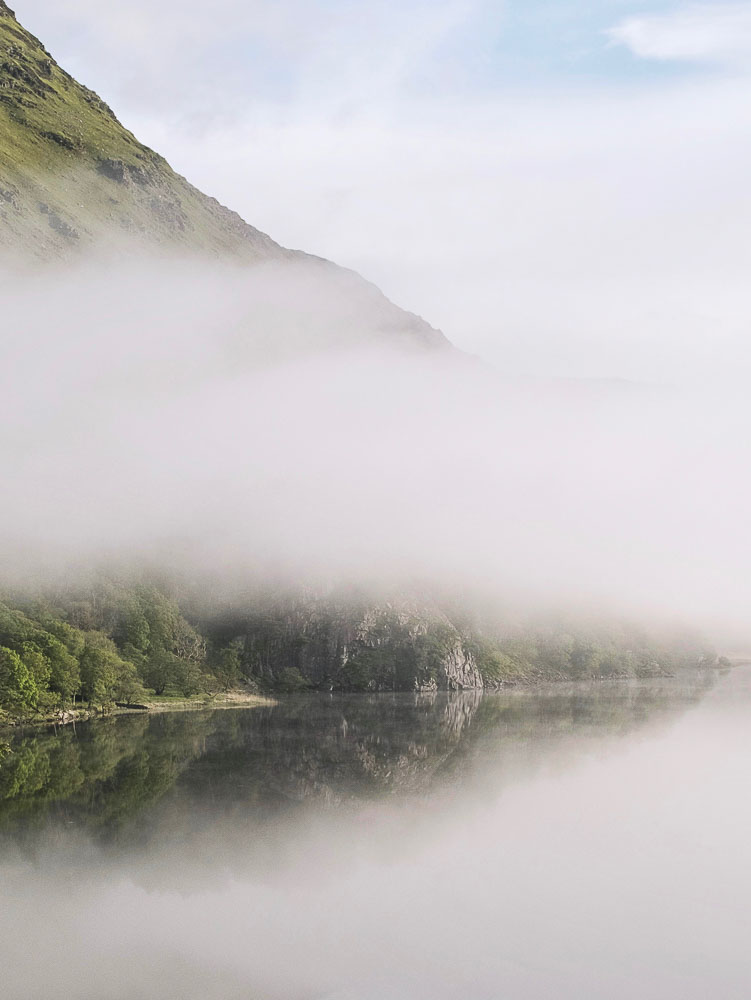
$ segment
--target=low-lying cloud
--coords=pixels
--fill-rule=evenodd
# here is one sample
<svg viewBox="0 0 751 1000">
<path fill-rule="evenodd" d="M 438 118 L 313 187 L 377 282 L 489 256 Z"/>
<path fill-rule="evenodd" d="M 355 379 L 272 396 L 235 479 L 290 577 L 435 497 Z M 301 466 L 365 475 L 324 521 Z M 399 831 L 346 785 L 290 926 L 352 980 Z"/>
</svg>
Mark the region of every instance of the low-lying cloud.
<svg viewBox="0 0 751 1000">
<path fill-rule="evenodd" d="M 403 350 L 379 330 L 377 314 L 356 316 L 338 299 L 278 268 L 247 271 L 151 262 L 111 269 L 95 266 L 4 285 L 0 455 L 5 471 L 0 535 L 8 576 L 122 558 L 166 562 L 246 581 L 273 577 L 296 583 L 392 584 L 417 579 L 443 589 L 543 604 L 593 604 L 631 613 L 683 615 L 700 624 L 726 623 L 743 630 L 750 601 L 749 473 L 741 457 L 747 444 L 751 411 L 744 394 L 649 389 L 625 383 L 513 381 L 454 351 Z"/>
<path fill-rule="evenodd" d="M 634 2 L 605 5 L 595 18 L 587 5 L 492 4 L 479 0 L 373 5 L 221 0 L 208 22 L 202 2 L 133 3 L 126 11 L 87 0 L 19 2 L 18 11 L 66 68 L 100 92 L 132 130 L 194 182 L 284 245 L 304 248 L 354 268 L 376 282 L 394 300 L 430 318 L 458 344 L 517 374 L 617 377 L 656 381 L 748 379 L 750 372 L 745 318 L 750 308 L 746 236 L 751 220 L 747 113 L 751 92 L 741 56 L 749 53 L 748 6 L 738 3 L 663 5 L 659 12 Z M 526 75 L 514 61 L 516 40 L 537 58 Z M 555 23 L 557 45 L 546 49 Z"/>
</svg>

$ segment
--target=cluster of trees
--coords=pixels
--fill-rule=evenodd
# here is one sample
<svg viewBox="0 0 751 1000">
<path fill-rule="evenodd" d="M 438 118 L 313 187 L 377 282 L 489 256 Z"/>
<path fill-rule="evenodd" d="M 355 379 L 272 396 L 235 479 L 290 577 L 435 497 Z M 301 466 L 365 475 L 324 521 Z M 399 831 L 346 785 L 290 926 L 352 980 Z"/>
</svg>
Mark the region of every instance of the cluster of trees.
<svg viewBox="0 0 751 1000">
<path fill-rule="evenodd" d="M 426 598 L 376 602 L 366 595 L 340 594 L 328 597 L 300 594 L 258 599 L 212 620 L 204 619 L 211 636 L 243 636 L 242 669 L 263 683 L 283 691 L 305 686 L 326 690 L 405 691 L 441 683 L 447 662 L 471 655 L 487 687 L 547 680 L 665 676 L 684 668 L 715 663 L 715 655 L 700 636 L 684 628 L 643 628 L 625 621 L 544 615 L 538 619 L 500 612 L 469 613 L 464 605 Z"/>
<path fill-rule="evenodd" d="M 115 703 L 136 704 L 152 695 L 176 694 L 186 697 L 258 683 L 274 690 L 291 691 L 306 687 L 349 690 L 411 690 L 436 678 L 442 659 L 458 644 L 473 657 L 487 685 L 547 679 L 665 675 L 683 667 L 713 663 L 715 658 L 699 638 L 684 631 L 660 636 L 619 622 L 592 626 L 564 621 L 526 622 L 515 625 L 470 621 L 454 608 L 447 612 L 398 606 L 375 606 L 366 601 L 314 599 L 309 596 L 258 606 L 251 598 L 240 607 L 211 607 L 202 589 L 182 594 L 179 604 L 169 584 L 119 582 L 109 578 L 39 596 L 0 595 L 0 717 L 19 719 L 52 713 L 79 701 L 106 711 Z"/>
<path fill-rule="evenodd" d="M 554 624 L 526 624 L 511 629 L 500 627 L 494 632 L 468 632 L 465 642 L 474 654 L 481 672 L 488 682 L 533 681 L 543 679 L 631 678 L 670 675 L 681 669 L 713 665 L 717 657 L 700 635 L 685 630 L 659 633 L 621 622 L 601 623 L 589 626 L 561 621 Z"/>
<path fill-rule="evenodd" d="M 0 601 L 0 716 L 18 720 L 47 714 L 81 702 L 105 711 L 116 703 L 135 704 L 152 694 L 174 693 L 187 697 L 220 689 L 227 690 L 240 682 L 240 647 L 236 641 L 220 648 L 209 648 L 208 642 L 184 617 L 175 601 L 158 587 L 146 584 L 133 586 L 104 581 L 83 591 L 67 591 L 54 597 L 10 598 Z"/>
</svg>

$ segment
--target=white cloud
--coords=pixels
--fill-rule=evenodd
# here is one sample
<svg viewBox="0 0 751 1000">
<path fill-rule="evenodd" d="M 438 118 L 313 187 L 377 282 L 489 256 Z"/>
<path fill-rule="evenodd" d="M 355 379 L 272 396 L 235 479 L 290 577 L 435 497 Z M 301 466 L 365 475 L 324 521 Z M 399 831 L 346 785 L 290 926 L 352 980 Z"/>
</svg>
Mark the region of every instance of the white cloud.
<svg viewBox="0 0 751 1000">
<path fill-rule="evenodd" d="M 504 372 L 670 379 L 686 374 L 722 382 L 718 394 L 703 385 L 667 412 L 645 404 L 641 394 L 603 420 L 596 408 L 506 404 L 495 383 L 485 395 L 455 375 L 374 363 L 370 357 L 329 370 L 306 363 L 168 400 L 120 397 L 96 424 L 107 370 L 124 379 L 115 351 L 139 360 L 137 331 L 151 328 L 155 301 L 166 313 L 163 344 L 142 343 L 144 372 L 163 371 L 157 349 L 189 358 L 205 377 L 204 351 L 218 331 L 246 329 L 247 316 L 225 316 L 215 303 L 245 301 L 233 286 L 215 288 L 205 276 L 145 275 L 142 295 L 123 291 L 134 313 L 106 319 L 105 336 L 76 312 L 84 298 L 70 282 L 34 299 L 48 315 L 39 345 L 27 333 L 29 292 L 4 289 L 4 313 L 20 354 L 0 367 L 10 380 L 0 401 L 7 410 L 6 429 L 28 435 L 24 470 L 7 485 L 4 520 L 17 535 L 68 532 L 74 547 L 192 531 L 211 542 L 217 525 L 228 526 L 224 544 L 253 560 L 294 558 L 344 572 L 401 558 L 458 581 L 497 571 L 520 588 L 531 570 L 555 588 L 610 580 L 615 596 L 695 612 L 746 616 L 749 604 L 747 519 L 751 486 L 741 455 L 751 421 L 746 400 L 736 405 L 727 381 L 751 379 L 749 257 L 751 140 L 747 130 L 748 79 L 707 76 L 658 88 L 553 90 L 419 101 L 402 90 L 411 60 L 449 34 L 455 5 L 444 3 L 432 37 L 423 39 L 415 5 L 382 17 L 368 4 L 362 23 L 317 26 L 301 4 L 253 6 L 270 17 L 268 33 L 301 53 L 303 86 L 289 99 L 244 93 L 232 126 L 213 120 L 200 132 L 164 112 L 172 97 L 164 92 L 148 118 L 138 90 L 120 89 L 129 124 L 195 182 L 283 242 L 331 257 L 375 279 L 392 298 L 444 328 L 454 341 L 495 361 Z M 181 112 L 204 84 L 226 98 L 230 76 L 178 17 L 175 39 L 166 38 L 168 0 L 154 15 L 166 48 L 152 83 L 176 66 L 194 68 L 176 106 Z M 53 401 L 49 385 L 65 388 L 73 412 L 35 428 L 25 418 Z M 119 30 L 101 4 L 82 21 L 89 31 Z M 237 0 L 223 0 L 213 13 L 234 9 L 240 26 L 249 22 Z M 118 50 L 83 46 L 92 67 Z M 160 43 L 146 31 L 142 44 L 159 58 Z M 92 375 L 92 385 L 70 394 L 75 379 Z M 102 456 L 122 453 L 122 461 L 99 468 Z M 392 37 L 409 22 L 411 38 Z M 386 52 L 393 68 L 378 68 Z M 358 96 L 345 114 L 342 100 Z"/>
<path fill-rule="evenodd" d="M 5 331 L 0 346 L 0 463 L 13 471 L 0 493 L 0 542 L 4 573 L 34 571 L 117 556 L 220 572 L 224 580 L 341 581 L 365 585 L 424 580 L 433 588 L 523 602 L 606 606 L 620 613 L 684 615 L 697 623 L 745 628 L 751 601 L 751 537 L 747 531 L 751 473 L 743 461 L 751 418 L 748 391 L 670 393 L 607 387 L 512 383 L 475 364 L 460 364 L 453 353 L 424 356 L 366 347 L 298 356 L 299 340 L 352 341 L 374 326 L 385 343 L 377 316 L 351 315 L 337 282 L 322 290 L 287 267 L 252 272 L 140 260 L 114 268 L 101 260 L 96 266 L 0 281 Z"/>
<path fill-rule="evenodd" d="M 132 108 L 149 108 L 174 117 L 232 118 L 237 108 L 268 97 L 283 104 L 304 95 L 346 108 L 359 101 L 382 100 L 423 68 L 433 52 L 453 36 L 487 4 L 488 0 L 390 0 L 374 4 L 353 4 L 345 0 L 215 0 L 209 13 L 203 0 L 135 0 L 125 6 L 101 4 L 95 0 L 38 0 L 27 7 L 19 2 L 18 17 L 40 35 L 61 62 L 86 77 L 86 82 L 106 91 L 115 106 L 120 98 Z"/>
<path fill-rule="evenodd" d="M 16 0 L 18 9 L 54 52 L 79 77 L 102 92 L 130 128 L 196 184 L 284 244 L 317 253 L 356 269 L 381 286 L 393 300 L 441 327 L 454 342 L 495 362 L 505 372 L 661 380 L 751 378 L 751 356 L 746 348 L 751 296 L 748 286 L 751 146 L 746 120 L 751 88 L 744 74 L 693 74 L 635 86 L 605 82 L 568 89 L 560 81 L 543 87 L 446 96 L 451 81 L 440 80 L 436 95 L 417 94 L 408 85 L 419 65 L 439 77 L 440 53 L 461 31 L 485 22 L 493 36 L 488 0 L 387 0 L 382 4 L 289 0 L 216 0 L 210 19 L 199 0 L 133 0 L 128 9 L 131 35 L 121 33 L 120 8 L 87 0 Z M 715 24 L 702 43 L 718 51 L 719 26 L 740 50 L 751 11 L 737 4 L 683 6 L 682 13 L 626 20 L 615 31 L 637 23 L 667 32 L 683 25 Z M 270 93 L 246 43 L 250 35 L 295 78 Z"/>
<path fill-rule="evenodd" d="M 212 129 L 210 140 L 143 118 L 137 129 L 195 181 L 282 242 L 330 257 L 367 275 L 399 303 L 423 315 L 458 344 L 493 361 L 506 372 L 647 379 L 748 377 L 747 318 L 751 313 L 746 234 L 751 223 L 747 178 L 751 165 L 751 143 L 745 126 L 750 87 L 740 81 L 701 80 L 652 91 L 517 95 L 434 104 L 403 102 L 395 114 L 382 107 L 338 121 L 313 106 L 299 106 L 293 115 L 281 115 L 268 106 L 229 129 Z"/>
<path fill-rule="evenodd" d="M 700 4 L 662 14 L 650 14 L 626 18 L 608 32 L 611 41 L 624 45 L 640 58 L 660 60 L 679 60 L 748 67 L 751 63 L 751 6 L 746 3 Z"/>
</svg>

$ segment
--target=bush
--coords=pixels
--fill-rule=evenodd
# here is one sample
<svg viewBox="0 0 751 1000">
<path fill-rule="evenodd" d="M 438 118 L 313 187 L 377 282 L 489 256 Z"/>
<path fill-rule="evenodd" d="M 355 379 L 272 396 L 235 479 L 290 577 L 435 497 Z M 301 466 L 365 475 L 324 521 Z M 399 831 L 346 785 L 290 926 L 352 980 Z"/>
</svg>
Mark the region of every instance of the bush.
<svg viewBox="0 0 751 1000">
<path fill-rule="evenodd" d="M 297 668 L 290 667 L 284 669 L 280 674 L 276 681 L 276 687 L 281 691 L 288 693 L 303 690 L 309 687 L 309 683 L 305 679 Z"/>
</svg>

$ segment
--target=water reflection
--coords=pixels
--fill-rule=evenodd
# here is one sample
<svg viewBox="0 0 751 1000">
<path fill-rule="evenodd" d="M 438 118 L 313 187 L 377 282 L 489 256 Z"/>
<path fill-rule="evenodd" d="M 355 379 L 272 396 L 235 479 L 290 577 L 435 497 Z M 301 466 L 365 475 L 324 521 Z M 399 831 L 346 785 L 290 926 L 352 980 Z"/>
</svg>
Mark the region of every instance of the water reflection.
<svg viewBox="0 0 751 1000">
<path fill-rule="evenodd" d="M 19 733 L 3 770 L 0 933 L 3 996 L 13 1000 L 443 1000 L 540 1000 L 634 1000 L 747 999 L 751 967 L 748 939 L 751 737 L 751 670 L 736 670 L 713 685 L 706 675 L 643 683 L 561 687 L 480 697 L 317 697 L 291 699 L 272 709 L 113 719 L 57 734 Z"/>
<path fill-rule="evenodd" d="M 280 815 L 304 808 L 328 809 L 385 797 L 425 798 L 455 784 L 516 779 L 546 766 L 562 766 L 568 760 L 635 731 L 661 725 L 696 703 L 713 683 L 713 674 L 701 672 L 678 679 L 567 685 L 487 695 L 481 693 L 291 697 L 275 707 L 116 717 L 51 731 L 38 730 L 16 735 L 0 768 L 0 833 L 21 842 L 52 826 L 83 829 L 103 843 L 127 842 L 135 837 L 143 845 L 158 832 L 161 839 L 179 833 L 180 815 L 189 828 L 232 813 L 238 822 L 280 822 Z"/>
</svg>

